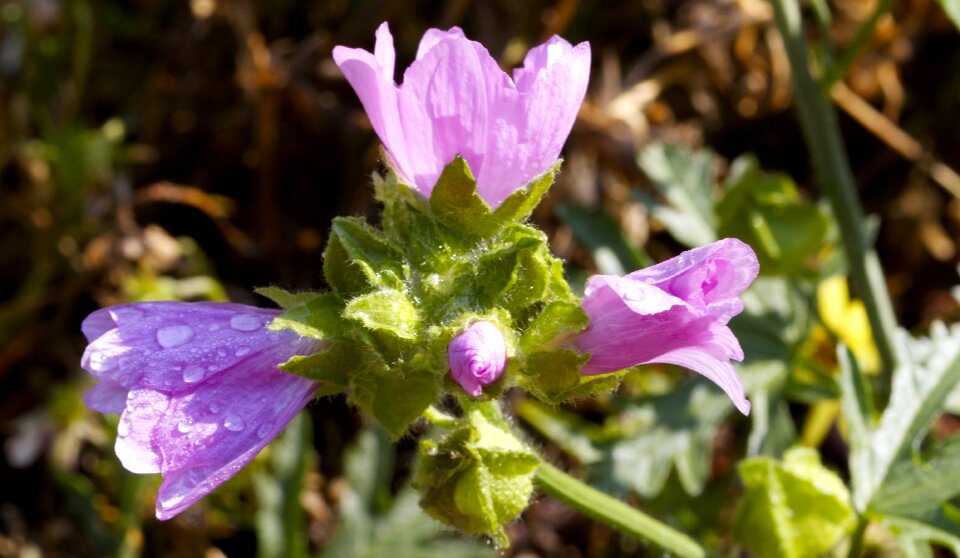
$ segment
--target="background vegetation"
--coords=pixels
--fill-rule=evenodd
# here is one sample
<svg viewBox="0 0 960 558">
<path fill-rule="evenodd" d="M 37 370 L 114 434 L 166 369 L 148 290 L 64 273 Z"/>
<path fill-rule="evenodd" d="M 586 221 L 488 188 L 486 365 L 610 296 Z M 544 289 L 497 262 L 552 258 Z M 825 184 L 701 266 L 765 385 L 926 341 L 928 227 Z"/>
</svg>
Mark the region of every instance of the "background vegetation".
<svg viewBox="0 0 960 558">
<path fill-rule="evenodd" d="M 93 382 L 79 367 L 82 317 L 102 305 L 145 299 L 224 300 L 263 305 L 250 288 L 275 284 L 291 289 L 322 288 L 321 255 L 332 216 L 361 214 L 376 219 L 369 175 L 380 163 L 378 143 L 355 96 L 329 57 L 334 44 L 371 48 L 375 26 L 389 20 L 403 68 L 426 28 L 459 25 L 509 68 L 552 33 L 593 45 L 592 85 L 566 148 L 560 179 L 534 216 L 576 282 L 595 272 L 627 272 L 723 236 L 738 236 L 757 250 L 764 275 L 746 296 L 747 312 L 733 323 L 748 357 L 741 370 L 755 409 L 748 420 L 738 416 L 720 391 L 680 370 L 650 366 L 632 375 L 616 394 L 553 409 L 515 395 L 507 399 L 519 425 L 548 457 L 726 554 L 746 549 L 758 555 L 812 555 L 862 544 L 865 554 L 927 556 L 931 539 L 943 554 L 960 546 L 948 499 L 960 492 L 953 439 L 960 396 L 943 400 L 909 437 L 918 465 L 894 471 L 888 510 L 877 503 L 869 529 L 856 529 L 844 486 L 832 492 L 822 484 L 850 480 L 855 418 L 840 402 L 843 378 L 864 374 L 885 399 L 880 362 L 858 293 L 849 293 L 839 231 L 820 191 L 793 108 L 790 63 L 770 5 L 762 0 L 643 0 L 631 2 L 456 0 L 450 2 L 187 0 L 0 0 L 0 557 L 9 556 L 487 556 L 494 551 L 482 541 L 460 539 L 421 515 L 407 483 L 415 439 L 393 444 L 338 397 L 319 400 L 271 448 L 227 485 L 172 522 L 160 523 L 151 517 L 158 478 L 126 474 L 111 451 L 117 418 L 88 412 L 79 397 Z M 928 0 L 813 0 L 802 9 L 812 55 L 839 116 L 839 125 L 900 325 L 919 335 L 960 317 L 956 296 L 960 199 L 960 35 L 940 5 Z M 582 518 L 555 501 L 541 497 L 510 528 L 510 556 L 645 556 L 658 551 Z M 821 510 L 811 523 L 825 541 L 757 540 L 779 510 L 767 500 L 773 478 L 821 478 L 819 500 L 787 504 L 786 511 Z M 896 490 L 930 497 L 938 510 L 913 510 Z M 839 340 L 854 356 L 838 363 Z"/>
</svg>

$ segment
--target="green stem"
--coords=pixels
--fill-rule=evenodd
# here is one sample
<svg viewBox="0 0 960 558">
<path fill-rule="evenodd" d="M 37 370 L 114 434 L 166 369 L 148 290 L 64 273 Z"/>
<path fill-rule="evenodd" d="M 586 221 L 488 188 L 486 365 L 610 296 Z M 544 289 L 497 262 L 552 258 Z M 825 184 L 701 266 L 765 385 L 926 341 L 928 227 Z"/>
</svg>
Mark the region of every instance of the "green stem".
<svg viewBox="0 0 960 558">
<path fill-rule="evenodd" d="M 690 537 L 622 502 L 589 486 L 543 461 L 536 471 L 535 481 L 544 492 L 589 517 L 631 536 L 651 541 L 671 553 L 684 558 L 701 558 L 706 556 L 706 551 Z"/>
<path fill-rule="evenodd" d="M 897 324 L 878 257 L 867 241 L 862 210 L 853 177 L 842 141 L 834 108 L 823 89 L 815 82 L 808 65 L 808 50 L 802 31 L 800 10 L 795 0 L 772 0 L 777 24 L 783 37 L 791 67 L 794 99 L 804 137 L 810 152 L 817 181 L 828 199 L 839 226 L 853 285 L 865 305 L 875 341 L 884 364 L 885 384 L 897 362 L 895 335 Z"/>
<path fill-rule="evenodd" d="M 869 521 L 864 517 L 860 517 L 851 539 L 851 543 L 847 558 L 856 558 L 861 555 L 865 531 Z"/>
</svg>

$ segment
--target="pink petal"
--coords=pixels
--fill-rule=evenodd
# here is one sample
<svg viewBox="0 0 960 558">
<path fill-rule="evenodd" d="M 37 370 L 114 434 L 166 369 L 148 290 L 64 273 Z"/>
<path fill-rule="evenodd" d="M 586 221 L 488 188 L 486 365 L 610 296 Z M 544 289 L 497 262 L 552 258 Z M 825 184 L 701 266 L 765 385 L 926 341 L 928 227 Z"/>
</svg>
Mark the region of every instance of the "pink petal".
<svg viewBox="0 0 960 558">
<path fill-rule="evenodd" d="M 458 27 L 453 27 L 446 31 L 434 28 L 428 29 L 424 34 L 420 41 L 416 55 L 415 60 L 419 61 L 438 43 L 444 40 L 451 39 L 461 39 L 465 40 L 465 36 L 462 30 Z"/>
</svg>

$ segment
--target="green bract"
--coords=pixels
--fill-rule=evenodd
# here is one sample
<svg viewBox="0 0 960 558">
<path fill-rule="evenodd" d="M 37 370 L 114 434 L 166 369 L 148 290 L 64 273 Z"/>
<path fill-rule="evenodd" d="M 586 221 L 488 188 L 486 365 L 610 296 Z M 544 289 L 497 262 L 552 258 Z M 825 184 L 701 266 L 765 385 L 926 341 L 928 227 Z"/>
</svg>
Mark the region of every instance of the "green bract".
<svg viewBox="0 0 960 558">
<path fill-rule="evenodd" d="M 377 198 L 385 205 L 380 229 L 357 217 L 335 219 L 324 258 L 324 274 L 333 291 L 325 294 L 292 295 L 275 288 L 260 291 L 288 308 L 272 325 L 324 341 L 327 349 L 307 357 L 298 357 L 285 364 L 283 370 L 324 382 L 323 393 L 347 392 L 352 401 L 381 423 L 397 437 L 443 393 L 464 394 L 449 378 L 445 354 L 450 339 L 479 318 L 497 324 L 507 341 L 510 363 L 507 375 L 488 388 L 487 397 L 499 394 L 503 388 L 517 383 L 541 399 L 556 402 L 600 388 L 615 387 L 615 378 L 582 379 L 578 371 L 588 356 L 563 348 L 564 342 L 587 326 L 587 318 L 563 277 L 561 262 L 550 254 L 547 236 L 524 222 L 553 180 L 557 165 L 506 200 L 497 210 L 491 210 L 477 193 L 475 181 L 465 161 L 458 157 L 446 167 L 429 201 L 398 182 L 392 174 L 375 180 Z"/>
</svg>

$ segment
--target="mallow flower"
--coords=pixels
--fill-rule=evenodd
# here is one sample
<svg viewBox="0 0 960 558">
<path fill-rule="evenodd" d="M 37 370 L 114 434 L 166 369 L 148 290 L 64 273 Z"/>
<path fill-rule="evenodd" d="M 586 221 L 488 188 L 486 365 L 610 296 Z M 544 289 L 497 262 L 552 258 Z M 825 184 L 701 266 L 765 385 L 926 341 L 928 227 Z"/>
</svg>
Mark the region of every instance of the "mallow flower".
<svg viewBox="0 0 960 558">
<path fill-rule="evenodd" d="M 358 95 L 374 129 L 384 145 L 390 164 L 404 182 L 429 197 L 444 167 L 459 154 L 467 161 L 476 179 L 479 195 L 493 208 L 554 164 L 570 131 L 586 91 L 590 67 L 590 46 L 585 42 L 573 46 L 557 35 L 527 53 L 523 66 L 508 76 L 481 44 L 467 39 L 461 29 L 429 29 L 421 39 L 414 62 L 405 71 L 401 85 L 395 84 L 395 49 L 387 23 L 377 29 L 374 53 L 337 45 L 332 56 Z"/>
<path fill-rule="evenodd" d="M 506 346 L 502 333 L 495 325 L 487 321 L 477 321 L 453 338 L 448 347 L 448 362 L 452 376 L 469 395 L 476 396 L 482 395 L 482 386 L 495 382 L 502 374 L 507 364 Z"/>
<path fill-rule="evenodd" d="M 317 341 L 300 337 L 292 331 L 270 331 L 266 327 L 280 312 L 229 303 L 144 302 L 114 306 L 95 311 L 83 321 L 82 330 L 89 342 L 82 359 L 82 366 L 100 381 L 83 396 L 87 406 L 95 411 L 120 414 L 115 451 L 125 469 L 137 474 L 159 473 L 164 476 L 156 499 L 156 516 L 163 521 L 173 517 L 226 481 L 258 454 L 314 396 L 318 383 L 283 372 L 276 367 L 295 355 L 311 354 L 320 348 Z"/>
<path fill-rule="evenodd" d="M 749 415 L 750 405 L 730 360 L 742 361 L 743 353 L 738 341 L 727 325 L 730 319 L 742 311 L 743 303 L 738 297 L 754 280 L 760 270 L 757 257 L 749 246 L 736 239 L 729 238 L 685 252 L 674 258 L 624 276 L 598 275 L 588 278 L 582 305 L 590 320 L 590 325 L 574 342 L 579 349 L 591 355 L 581 374 L 606 373 L 641 364 L 656 363 L 673 364 L 694 370 L 717 384 L 730 398 L 741 413 Z"/>
</svg>

